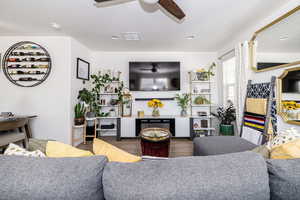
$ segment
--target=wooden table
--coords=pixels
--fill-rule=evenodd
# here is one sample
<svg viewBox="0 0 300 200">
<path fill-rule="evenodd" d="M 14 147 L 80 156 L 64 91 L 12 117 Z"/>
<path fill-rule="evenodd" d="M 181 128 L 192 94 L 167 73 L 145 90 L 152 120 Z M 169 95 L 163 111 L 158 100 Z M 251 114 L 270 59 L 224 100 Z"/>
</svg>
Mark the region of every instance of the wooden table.
<svg viewBox="0 0 300 200">
<path fill-rule="evenodd" d="M 32 138 L 32 134 L 29 121 L 37 116 L 14 116 L 16 117 L 8 118 L 0 118 L 0 131 L 4 131 L 6 132 L 0 134 L 0 146 L 5 146 L 9 144 L 10 143 L 22 141 L 25 148 L 27 147 L 29 137 L 30 138 Z M 16 130 L 16 129 L 20 132 L 8 132 L 11 130 Z"/>
</svg>

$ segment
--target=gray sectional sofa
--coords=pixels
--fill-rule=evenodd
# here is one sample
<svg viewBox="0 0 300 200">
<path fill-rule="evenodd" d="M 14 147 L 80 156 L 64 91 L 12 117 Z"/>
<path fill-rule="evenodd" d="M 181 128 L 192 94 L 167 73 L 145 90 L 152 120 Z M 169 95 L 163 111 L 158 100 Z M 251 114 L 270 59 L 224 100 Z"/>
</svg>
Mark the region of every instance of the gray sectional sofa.
<svg viewBox="0 0 300 200">
<path fill-rule="evenodd" d="M 156 161 L 145 161 L 137 163 L 108 163 L 106 157 L 98 156 L 79 158 L 35 158 L 8 156 L 0 156 L 0 200 L 84 200 L 182 200 L 278 200 L 282 199 L 287 200 L 300 199 L 300 160 L 265 160 L 258 154 L 251 152 L 244 152 L 215 156 L 178 158 Z"/>
<path fill-rule="evenodd" d="M 196 156 L 205 156 L 218 155 L 232 153 L 248 151 L 252 150 L 258 146 L 240 137 L 236 136 L 210 136 L 212 137 L 207 137 L 195 138 L 193 142 L 194 146 L 193 155 Z"/>
</svg>

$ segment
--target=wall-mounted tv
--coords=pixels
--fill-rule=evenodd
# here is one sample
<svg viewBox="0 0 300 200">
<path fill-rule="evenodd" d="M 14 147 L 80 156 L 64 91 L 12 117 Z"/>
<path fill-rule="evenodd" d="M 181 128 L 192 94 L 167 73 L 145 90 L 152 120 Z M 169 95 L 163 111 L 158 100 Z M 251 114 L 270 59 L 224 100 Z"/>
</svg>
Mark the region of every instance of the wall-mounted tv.
<svg viewBox="0 0 300 200">
<path fill-rule="evenodd" d="M 129 85 L 131 91 L 176 91 L 180 90 L 180 62 L 129 62 Z"/>
</svg>

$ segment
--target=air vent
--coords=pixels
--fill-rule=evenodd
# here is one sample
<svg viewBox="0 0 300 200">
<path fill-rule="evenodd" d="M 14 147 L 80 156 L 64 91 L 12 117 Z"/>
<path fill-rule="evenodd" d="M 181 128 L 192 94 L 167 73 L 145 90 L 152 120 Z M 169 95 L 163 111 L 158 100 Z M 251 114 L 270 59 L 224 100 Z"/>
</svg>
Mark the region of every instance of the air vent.
<svg viewBox="0 0 300 200">
<path fill-rule="evenodd" d="M 136 41 L 141 40 L 141 38 L 140 33 L 134 32 L 125 32 L 127 33 L 122 33 L 124 39 L 130 41 Z"/>
</svg>

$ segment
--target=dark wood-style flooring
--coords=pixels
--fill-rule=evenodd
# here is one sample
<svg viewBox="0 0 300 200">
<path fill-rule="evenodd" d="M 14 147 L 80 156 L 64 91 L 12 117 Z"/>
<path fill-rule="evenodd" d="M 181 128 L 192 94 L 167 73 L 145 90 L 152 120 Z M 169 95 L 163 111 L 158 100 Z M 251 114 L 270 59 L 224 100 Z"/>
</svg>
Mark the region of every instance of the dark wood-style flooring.
<svg viewBox="0 0 300 200">
<path fill-rule="evenodd" d="M 123 139 L 120 141 L 116 141 L 116 137 L 103 137 L 99 139 L 101 139 L 125 151 L 135 155 L 141 155 L 141 147 L 140 140 L 138 139 Z M 187 139 L 172 139 L 171 141 L 170 152 L 170 156 L 168 157 L 177 157 L 192 156 L 193 152 L 193 143 L 191 140 Z M 92 151 L 92 143 L 90 142 L 87 144 L 81 144 L 77 147 L 81 149 Z"/>
</svg>

